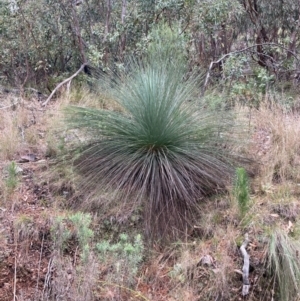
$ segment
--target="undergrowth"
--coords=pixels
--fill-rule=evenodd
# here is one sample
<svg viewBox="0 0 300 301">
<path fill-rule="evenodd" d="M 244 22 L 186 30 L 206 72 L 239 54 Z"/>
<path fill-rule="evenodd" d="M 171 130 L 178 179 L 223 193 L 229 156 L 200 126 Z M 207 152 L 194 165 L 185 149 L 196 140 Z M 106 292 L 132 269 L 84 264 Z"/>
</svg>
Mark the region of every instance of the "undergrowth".
<svg viewBox="0 0 300 301">
<path fill-rule="evenodd" d="M 118 104 L 121 110 L 96 109 L 91 107 L 71 106 L 66 109 L 66 120 L 72 132 L 76 131 L 83 138 L 73 152 L 72 160 L 76 171 L 81 177 L 80 188 L 83 193 L 98 195 L 106 191 L 114 194 L 114 199 L 118 199 L 117 206 L 121 208 L 131 201 L 135 208 L 143 207 L 145 236 L 148 240 L 159 239 L 163 242 L 181 237 L 198 217 L 201 211 L 199 200 L 227 189 L 234 177 L 234 164 L 242 158 L 234 151 L 236 120 L 233 115 L 225 111 L 220 112 L 206 109 L 197 98 L 198 85 L 202 78 L 196 73 L 187 75 L 186 64 L 181 53 L 177 51 L 173 53 L 172 43 L 162 44 L 160 39 L 156 37 L 151 44 L 148 55 L 143 61 L 131 61 L 126 72 L 119 77 L 109 78 L 104 75 L 101 79 L 103 91 Z M 169 32 L 166 38 L 174 40 L 175 33 Z M 98 200 L 102 208 L 107 206 L 107 201 Z"/>
<path fill-rule="evenodd" d="M 248 210 L 249 208 L 250 197 L 249 194 L 249 189 L 248 176 L 246 170 L 243 168 L 237 168 L 236 171 L 236 177 L 234 185 L 234 194 L 237 200 L 241 216 L 243 217 Z"/>
<path fill-rule="evenodd" d="M 27 165 L 17 162 L 24 146 L 29 151 L 38 140 L 35 130 L 30 138 L 30 129 L 25 126 L 30 124 L 31 112 L 19 106 L 2 115 L 0 136 L 2 165 L 0 221 L 5 226 L 1 229 L 0 268 L 8 261 L 10 274 L 14 269 L 14 258 L 1 251 L 5 244 L 19 249 L 21 257 L 16 256 L 16 271 L 17 285 L 21 279 L 25 259 L 31 260 L 33 254 L 39 253 L 41 263 L 45 267 L 40 269 L 37 281 L 33 281 L 30 272 L 30 280 L 37 292 L 33 300 L 118 300 L 148 300 L 155 301 L 176 300 L 232 301 L 241 299 L 241 271 L 243 263 L 239 248 L 243 241 L 245 232 L 249 235 L 250 242 L 247 248 L 251 265 L 249 276 L 250 282 L 250 294 L 247 298 L 252 301 L 279 300 L 299 301 L 300 267 L 298 261 L 300 227 L 299 222 L 299 178 L 299 131 L 299 114 L 276 103 L 263 103 L 248 110 L 248 123 L 253 142 L 249 148 L 242 149 L 256 159 L 254 172 L 247 175 L 244 169 L 236 170 L 236 180 L 233 184 L 235 203 L 231 202 L 232 194 L 224 193 L 214 196 L 204 193 L 197 200 L 201 206 L 196 219 L 190 220 L 188 225 L 172 244 L 146 244 L 145 236 L 141 236 L 143 216 L 142 209 L 147 207 L 148 197 L 153 191 L 143 194 L 128 192 L 126 204 L 107 213 L 105 209 L 107 203 L 119 204 L 113 187 L 105 191 L 102 186 L 94 198 L 100 204 L 95 211 L 92 207 L 85 207 L 85 213 L 69 211 L 75 201 L 84 204 L 89 197 L 87 191 L 77 183 L 73 168 L 68 165 L 61 164 L 50 174 L 40 176 L 36 161 Z M 105 110 L 105 116 L 124 121 L 123 125 L 143 125 L 134 122 L 129 108 L 116 102 L 116 94 L 96 93 L 75 88 L 69 95 L 62 96 L 52 104 L 60 108 L 70 103 L 92 108 L 87 115 L 98 112 L 94 109 Z M 77 130 L 68 132 L 55 120 L 63 115 L 49 112 L 47 127 L 52 128 L 45 136 L 44 143 L 46 158 L 50 162 L 79 142 L 85 143 L 89 137 Z M 185 98 L 175 113 L 174 121 L 182 120 L 181 126 L 173 128 L 175 137 L 184 132 L 195 134 L 189 127 L 193 120 L 198 127 L 197 119 L 202 116 L 193 111 L 191 122 L 186 122 L 186 115 L 175 115 L 182 110 L 189 113 L 189 99 Z M 166 187 L 172 191 L 168 194 L 180 196 L 182 185 L 174 192 L 172 173 L 166 173 L 160 196 Z M 40 181 L 46 184 L 50 196 L 41 210 L 38 192 Z M 153 148 L 148 157 L 150 163 L 171 153 L 166 150 L 160 158 Z M 163 205 L 157 201 L 157 206 L 173 219 L 168 201 Z M 28 189 L 34 188 L 35 203 L 27 202 Z M 135 82 L 131 92 L 138 92 L 143 78 Z M 220 149 L 228 149 L 226 137 L 221 137 Z M 135 183 L 131 178 L 126 177 L 121 188 L 126 190 L 125 185 Z M 217 178 L 214 192 L 225 186 Z M 192 148 L 194 155 L 199 149 L 195 146 L 193 138 L 188 146 Z M 136 113 L 150 118 L 145 111 L 134 109 Z M 28 170 L 36 172 L 33 178 L 25 177 Z M 14 210 L 6 204 L 10 201 L 17 203 Z M 5 220 L 15 215 L 12 226 Z M 159 130 L 158 122 L 153 126 L 145 129 Z M 122 170 L 129 177 L 134 169 Z M 21 295 L 17 286 L 16 299 L 22 300 Z M 34 186 L 24 186 L 27 180 L 33 181 Z M 143 186 L 146 192 L 148 187 L 157 188 L 157 184 Z M 200 105 L 192 98 L 191 107 Z M 163 116 L 170 111 L 166 109 L 156 118 Z M 81 194 L 74 196 L 73 191 L 81 189 Z M 182 169 L 182 161 L 174 160 Z M 109 174 L 109 182 L 117 179 Z M 125 84 L 117 90 L 124 92 Z M 235 169 L 231 167 L 230 175 L 234 175 Z M 138 78 L 133 76 L 131 80 L 130 85 Z M 152 92 L 160 92 L 150 85 Z M 19 166 L 26 172 L 17 172 Z M 103 123 L 97 123 L 95 118 L 95 128 Z M 124 139 L 116 146 L 123 146 Z M 196 156 L 190 156 L 192 164 Z M 214 173 L 210 176 L 217 177 L 219 173 Z M 123 155 L 118 162 L 125 161 Z M 8 198 L 3 197 L 6 189 Z M 148 109 L 156 110 L 149 104 Z M 204 117 L 200 122 L 209 120 Z M 194 187 L 188 186 L 187 192 Z M 155 221 L 161 216 L 157 214 Z M 182 219 L 189 217 L 180 215 Z M 154 224 L 154 228 L 162 225 Z"/>
<path fill-rule="evenodd" d="M 278 286 L 279 290 L 277 291 L 279 295 L 280 300 L 284 301 L 293 300 L 298 300 L 299 296 L 300 274 L 299 251 L 300 245 L 298 241 L 289 236 L 287 232 L 279 229 L 272 231 L 270 239 L 268 251 L 268 264 L 271 275 L 275 275 L 273 280 Z"/>
<path fill-rule="evenodd" d="M 100 261 L 106 265 L 111 267 L 111 273 L 107 276 L 105 281 L 110 282 L 115 282 L 120 285 L 124 285 L 128 287 L 133 286 L 136 282 L 136 278 L 138 269 L 142 262 L 144 254 L 144 244 L 142 238 L 140 234 L 138 234 L 134 237 L 132 242 L 127 234 L 124 233 L 120 234 L 117 242 L 113 243 L 106 240 L 102 240 L 101 242 L 97 243 L 96 248 Z"/>
</svg>

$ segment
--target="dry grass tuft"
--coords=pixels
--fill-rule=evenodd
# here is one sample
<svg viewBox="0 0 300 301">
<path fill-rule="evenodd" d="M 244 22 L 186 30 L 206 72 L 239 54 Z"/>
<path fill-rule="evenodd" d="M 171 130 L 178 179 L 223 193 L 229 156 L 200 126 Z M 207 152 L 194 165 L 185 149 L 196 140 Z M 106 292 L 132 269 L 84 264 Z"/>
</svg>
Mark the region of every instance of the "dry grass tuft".
<svg viewBox="0 0 300 301">
<path fill-rule="evenodd" d="M 255 130 L 254 143 L 254 154 L 260 159 L 262 164 L 261 173 L 261 178 L 264 183 L 281 183 L 287 181 L 300 182 L 300 116 L 298 112 L 286 111 L 283 107 L 278 104 L 273 103 L 271 104 L 264 104 L 256 111 L 253 114 Z"/>
<path fill-rule="evenodd" d="M 243 261 L 239 248 L 244 239 L 245 231 L 249 234 L 250 242 L 246 250 L 250 256 L 250 295 L 246 298 L 251 301 L 276 300 L 293 300 L 299 288 L 300 270 L 298 259 L 300 228 L 299 196 L 300 192 L 300 116 L 295 112 L 287 112 L 278 105 L 264 105 L 258 110 L 252 109 L 250 125 L 254 130 L 254 146 L 248 149 L 241 143 L 239 151 L 252 154 L 261 164 L 260 174 L 253 180 L 260 183 L 260 190 L 249 190 L 250 205 L 243 215 L 239 214 L 238 204 L 234 195 L 223 195 L 201 202 L 201 216 L 197 219 L 191 232 L 185 231 L 186 239 L 154 253 L 153 249 L 138 252 L 144 256 L 141 264 L 135 264 L 136 252 L 131 247 L 136 247 L 129 238 L 121 246 L 116 235 L 124 231 L 132 236 L 140 228 L 142 217 L 139 208 L 132 214 L 135 209 L 131 200 L 122 207 L 108 207 L 106 211 L 95 204 L 100 200 L 110 203 L 113 193 L 100 194 L 94 199 L 89 199 L 85 193 L 77 199 L 83 203 L 84 209 L 98 214 L 98 219 L 93 218 L 91 225 L 85 229 L 94 231 L 95 235 L 87 244 L 80 244 L 79 233 L 77 223 L 69 218 L 70 212 L 65 210 L 44 213 L 42 218 L 40 212 L 33 213 L 19 210 L 24 205 L 21 201 L 13 212 L 17 213 L 13 225 L 14 237 L 22 253 L 24 262 L 30 257 L 32 245 L 36 247 L 35 252 L 44 257 L 49 250 L 49 260 L 43 270 L 44 282 L 40 284 L 35 297 L 44 300 L 54 298 L 58 300 L 106 300 L 189 301 L 241 300 L 242 279 L 241 272 Z M 65 132 L 61 121 L 63 117 L 59 110 L 70 103 L 96 108 L 107 108 L 113 111 L 121 109 L 105 95 L 91 93 L 88 89 L 73 88 L 69 94 L 64 93 L 41 112 L 28 109 L 30 103 L 23 100 L 15 106 L 0 111 L 0 151 L 1 169 L 4 170 L 25 151 L 35 148 L 49 151 L 50 160 L 66 150 L 68 145 L 85 138 L 76 132 Z M 47 181 L 51 197 L 51 208 L 74 205 L 73 193 L 76 189 L 73 170 L 67 165 L 60 164 L 47 175 L 36 172 L 36 181 Z M 0 191 L 2 200 L 22 200 L 23 178 L 18 174 L 18 184 L 9 197 L 7 191 L 9 176 L 0 177 Z M 105 260 L 100 260 L 96 245 L 102 242 Z M 0 230 L 0 242 L 6 244 L 7 237 Z M 0 218 L 7 211 L 0 201 Z M 129 257 L 122 253 L 123 245 L 131 252 Z M 59 215 L 61 227 L 53 227 Z M 32 124 L 33 115 L 37 117 L 37 125 Z M 266 265 L 268 259 L 271 268 L 269 274 Z M 39 138 L 41 132 L 48 144 Z M 56 240 L 52 237 L 54 233 L 59 236 Z M 131 272 L 133 281 L 128 281 Z"/>
<path fill-rule="evenodd" d="M 274 230 L 271 236 L 269 244 L 268 257 L 269 265 L 271 273 L 275 276 L 275 280 L 279 286 L 279 294 L 280 300 L 286 301 L 295 300 L 299 300 L 300 271 L 300 267 L 298 255 L 299 251 L 299 242 L 291 238 L 286 231 L 278 230 Z"/>
<path fill-rule="evenodd" d="M 107 94 L 104 87 L 101 87 L 101 84 L 99 84 L 100 88 L 93 91 L 89 86 L 78 86 L 74 85 L 70 91 L 66 90 L 62 92 L 60 96 L 55 102 L 59 109 L 64 107 L 68 105 L 76 105 L 84 107 L 89 107 L 101 109 L 105 109 L 113 111 L 117 111 L 121 110 L 121 106 L 113 99 Z"/>
<path fill-rule="evenodd" d="M 25 155 L 25 153 L 36 149 L 40 142 L 40 138 L 44 130 L 41 122 L 43 118 L 43 113 L 37 100 L 27 100 L 20 97 L 12 96 L 9 95 L 4 98 L 0 96 L 0 104 L 1 102 L 0 111 L 0 158 L 2 161 L 15 159 L 21 154 Z"/>
<path fill-rule="evenodd" d="M 53 259 L 53 267 L 55 267 L 55 276 L 52 281 L 51 285 L 45 293 L 43 297 L 47 300 L 47 298 L 54 298 L 59 301 L 70 300 L 82 300 L 91 301 L 95 300 L 95 288 L 97 284 L 98 273 L 98 264 L 92 254 L 90 254 L 87 264 L 80 264 L 75 268 L 71 258 L 67 258 L 55 255 Z"/>
<path fill-rule="evenodd" d="M 118 108 L 114 101 L 110 100 L 103 94 L 96 92 L 92 92 L 89 87 L 81 87 L 73 86 L 70 91 L 64 90 L 55 101 L 51 101 L 47 108 L 45 116 L 45 139 L 46 143 L 45 148 L 45 156 L 49 159 L 50 165 L 58 159 L 60 160 L 59 163 L 54 165 L 43 175 L 48 179 L 50 192 L 55 196 L 55 204 L 74 207 L 78 204 L 76 200 L 80 198 L 79 203 L 83 205 L 79 208 L 84 208 L 85 211 L 92 211 L 94 209 L 94 202 L 88 197 L 84 197 L 88 200 L 83 204 L 82 198 L 78 197 L 80 193 L 74 198 L 76 176 L 73 171 L 73 167 L 66 163 L 63 159 L 70 145 L 76 144 L 80 141 L 85 140 L 84 136 L 79 134 L 76 130 L 73 131 L 67 130 L 64 120 L 64 115 L 62 111 L 67 105 L 73 105 L 88 106 L 94 108 L 106 108 L 112 110 L 118 110 Z M 97 197 L 102 198 L 102 196 Z"/>
<path fill-rule="evenodd" d="M 10 109 L 2 109 L 0 112 L 0 154 L 1 160 L 12 160 L 15 154 L 20 148 L 21 142 L 22 140 L 18 126 L 19 126 L 20 122 L 18 112 L 14 111 Z"/>
<path fill-rule="evenodd" d="M 170 300 L 186 300 L 185 297 L 189 295 L 190 300 L 234 300 L 239 295 L 237 291 L 232 290 L 236 282 L 239 282 L 240 275 L 234 271 L 241 269 L 240 256 L 235 241 L 237 233 L 230 225 L 224 229 L 216 229 L 213 237 L 209 239 L 200 241 L 197 240 L 180 245 L 176 252 L 176 256 L 174 257 L 172 267 L 167 274 L 170 279 L 168 285 L 170 290 L 169 295 L 173 298 Z M 170 261 L 166 265 L 171 266 Z"/>
</svg>

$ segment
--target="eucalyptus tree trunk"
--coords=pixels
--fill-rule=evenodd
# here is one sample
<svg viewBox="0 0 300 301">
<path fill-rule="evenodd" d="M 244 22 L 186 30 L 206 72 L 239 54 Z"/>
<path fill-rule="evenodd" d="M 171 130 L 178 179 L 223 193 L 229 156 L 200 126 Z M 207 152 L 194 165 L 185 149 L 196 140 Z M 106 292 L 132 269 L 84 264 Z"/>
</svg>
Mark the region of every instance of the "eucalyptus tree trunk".
<svg viewBox="0 0 300 301">
<path fill-rule="evenodd" d="M 292 57 L 292 53 L 295 53 L 296 51 L 296 44 L 299 36 L 300 22 L 300 0 L 298 2 L 298 10 L 297 8 L 298 16 L 298 20 L 296 21 L 296 25 L 292 33 L 290 42 L 289 47 L 289 52 L 287 54 L 287 59 L 290 59 Z"/>
<path fill-rule="evenodd" d="M 120 41 L 119 53 L 120 57 L 120 61 L 123 61 L 124 59 L 124 53 L 126 45 L 126 39 L 125 26 L 125 22 L 127 7 L 127 0 L 122 0 L 122 4 L 121 21 L 123 33 L 121 34 Z"/>
<path fill-rule="evenodd" d="M 105 28 L 103 42 L 104 46 L 105 45 L 104 49 L 104 53 L 103 60 L 104 64 L 107 65 L 109 60 L 109 52 L 107 40 L 108 36 L 110 33 L 110 24 L 112 8 L 112 4 L 111 0 L 106 0 L 106 11 Z"/>
</svg>

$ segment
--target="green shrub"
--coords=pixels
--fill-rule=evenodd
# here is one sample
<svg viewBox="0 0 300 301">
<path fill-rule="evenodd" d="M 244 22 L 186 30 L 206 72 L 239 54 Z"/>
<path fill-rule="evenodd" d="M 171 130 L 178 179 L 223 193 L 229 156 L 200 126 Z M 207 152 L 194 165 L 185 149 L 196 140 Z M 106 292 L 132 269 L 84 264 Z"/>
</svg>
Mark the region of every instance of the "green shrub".
<svg viewBox="0 0 300 301">
<path fill-rule="evenodd" d="M 18 178 L 18 172 L 21 170 L 13 160 L 7 167 L 7 176 L 5 181 L 6 185 L 7 188 L 9 192 L 12 192 L 17 186 L 19 181 Z"/>
<path fill-rule="evenodd" d="M 205 196 L 225 189 L 235 171 L 231 164 L 234 156 L 230 152 L 230 142 L 233 135 L 233 121 L 223 112 L 213 112 L 192 101 L 199 92 L 199 77 L 191 75 L 186 76 L 183 58 L 171 57 L 167 60 L 162 60 L 165 56 L 164 48 L 160 54 L 160 47 L 151 48 L 150 59 L 140 62 L 131 62 L 130 72 L 124 73 L 121 78 L 115 78 L 113 85 L 110 79 L 103 77 L 102 82 L 109 82 L 105 87 L 106 91 L 121 107 L 117 110 L 101 110 L 74 106 L 66 108 L 67 121 L 71 128 L 81 130 L 85 135 L 85 139 L 80 149 L 80 156 L 75 161 L 74 165 L 82 177 L 81 191 L 98 191 L 94 193 L 99 195 L 99 190 L 107 188 L 117 192 L 124 205 L 129 199 L 143 205 L 145 216 L 145 225 L 147 237 L 184 234 L 188 223 L 193 223 L 193 215 L 199 211 L 198 201 Z M 227 132 L 230 126 L 230 139 Z"/>
<path fill-rule="evenodd" d="M 83 212 L 78 212 L 65 217 L 60 216 L 56 217 L 52 225 L 51 230 L 51 235 L 54 242 L 54 248 L 60 251 L 64 251 L 67 247 L 69 242 L 72 238 L 78 240 L 79 245 L 81 253 L 80 254 L 83 262 L 87 262 L 90 251 L 90 242 L 94 235 L 93 231 L 89 228 L 91 223 L 91 218 L 90 214 L 82 213 Z"/>
<path fill-rule="evenodd" d="M 249 207 L 250 198 L 249 195 L 249 191 L 248 176 L 246 170 L 243 168 L 237 168 L 236 171 L 236 176 L 234 188 L 235 197 L 236 197 L 241 215 L 244 216 L 247 211 L 248 211 Z"/>
<path fill-rule="evenodd" d="M 79 242 L 79 245 L 81 249 L 81 257 L 84 262 L 87 262 L 89 254 L 90 254 L 90 246 L 89 244 L 94 235 L 94 232 L 89 228 L 91 223 L 91 215 L 86 213 L 78 212 L 74 214 L 69 216 L 69 219 L 73 224 L 75 228 L 75 232 Z"/>
<path fill-rule="evenodd" d="M 119 235 L 119 241 L 116 243 L 111 243 L 106 240 L 104 240 L 96 245 L 96 249 L 98 252 L 100 260 L 107 265 L 111 265 L 113 268 L 111 275 L 112 281 L 129 286 L 133 285 L 135 281 L 135 277 L 137 274 L 139 266 L 143 260 L 143 256 L 144 246 L 142 238 L 140 234 L 136 235 L 132 244 L 129 239 L 128 235 L 123 233 Z"/>
<path fill-rule="evenodd" d="M 53 220 L 50 231 L 52 240 L 53 240 L 53 247 L 60 252 L 63 252 L 67 247 L 67 243 L 69 239 L 70 239 L 72 234 L 70 229 L 67 228 L 66 224 L 66 220 L 63 216 L 58 216 Z"/>
</svg>

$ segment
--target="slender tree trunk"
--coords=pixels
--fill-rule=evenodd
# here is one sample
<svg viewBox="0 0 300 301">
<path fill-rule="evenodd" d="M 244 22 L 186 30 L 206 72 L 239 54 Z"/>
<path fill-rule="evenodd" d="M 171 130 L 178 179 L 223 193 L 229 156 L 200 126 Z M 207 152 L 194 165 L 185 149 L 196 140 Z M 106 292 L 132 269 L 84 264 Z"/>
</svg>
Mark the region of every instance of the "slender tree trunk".
<svg viewBox="0 0 300 301">
<path fill-rule="evenodd" d="M 108 64 L 109 56 L 109 51 L 107 43 L 107 38 L 110 32 L 110 21 L 111 17 L 112 5 L 111 0 L 107 0 L 106 3 L 106 12 L 105 29 L 103 42 L 105 46 L 104 51 L 103 61 L 106 66 Z"/>
<path fill-rule="evenodd" d="M 221 24 L 221 42 L 222 54 L 225 54 L 229 52 L 227 40 L 226 24 L 225 22 Z"/>
<path fill-rule="evenodd" d="M 104 38 L 103 42 L 106 42 L 108 34 L 110 33 L 110 21 L 111 17 L 112 5 L 111 0 L 107 0 L 106 3 L 106 14 L 105 27 Z"/>
<path fill-rule="evenodd" d="M 127 0 L 122 0 L 122 6 L 121 19 L 121 23 L 123 26 L 123 32 L 120 38 L 120 60 L 123 61 L 124 57 L 124 53 L 126 45 L 126 35 L 124 27 L 126 15 L 127 9 Z"/>
<path fill-rule="evenodd" d="M 295 53 L 296 48 L 296 44 L 298 36 L 299 36 L 300 20 L 300 0 L 298 2 L 298 20 L 297 20 L 295 28 L 293 32 L 292 33 L 290 42 L 289 47 L 289 52 L 287 54 L 287 59 L 290 59 L 292 56 L 292 52 Z"/>
<path fill-rule="evenodd" d="M 85 53 L 84 46 L 84 42 L 81 33 L 81 29 L 79 23 L 78 17 L 74 6 L 72 6 L 73 22 L 74 29 L 76 36 L 78 47 L 81 55 L 82 61 L 83 64 L 87 63 L 86 55 Z"/>
</svg>

